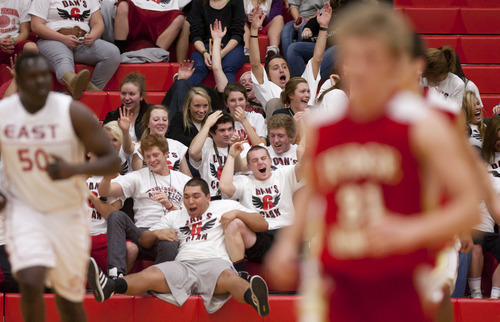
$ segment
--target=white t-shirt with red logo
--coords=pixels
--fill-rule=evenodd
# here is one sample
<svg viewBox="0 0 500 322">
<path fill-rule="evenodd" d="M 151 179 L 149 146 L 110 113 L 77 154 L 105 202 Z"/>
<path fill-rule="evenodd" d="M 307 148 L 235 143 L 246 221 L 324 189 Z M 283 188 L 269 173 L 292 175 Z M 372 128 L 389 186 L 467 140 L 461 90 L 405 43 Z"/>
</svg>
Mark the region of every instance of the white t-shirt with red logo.
<svg viewBox="0 0 500 322">
<path fill-rule="evenodd" d="M 276 154 L 272 146 L 267 146 L 265 147 L 268 151 L 270 155 L 272 162 L 272 169 L 273 171 L 282 167 L 294 165 L 297 163 L 297 149 L 298 145 L 296 144 L 291 144 L 289 150 L 281 154 Z"/>
<path fill-rule="evenodd" d="M 202 154 L 201 161 L 196 162 L 191 157 L 189 161 L 193 167 L 199 171 L 201 178 L 207 182 L 209 186 L 211 196 L 220 196 L 219 184 L 221 172 L 227 160 L 228 152 L 230 148 L 229 146 L 225 148 L 217 148 L 217 153 L 215 150 L 213 141 L 211 138 L 207 138 L 202 148 Z M 243 146 L 244 150 L 240 155 L 241 158 L 245 158 L 247 153 L 250 148 L 250 144 L 244 143 Z"/>
<path fill-rule="evenodd" d="M 94 236 L 107 233 L 107 222 L 105 218 L 101 217 L 101 214 L 96 210 L 94 206 L 89 199 L 87 205 L 87 209 L 89 213 L 91 220 L 91 231 L 90 229 L 91 236 Z M 91 176 L 85 181 L 90 191 L 99 198 L 98 188 L 103 178 L 102 176 Z M 123 206 L 124 198 L 119 198 L 107 197 L 105 201 L 107 204 L 111 204 L 118 200 L 121 200 Z"/>
<path fill-rule="evenodd" d="M 295 165 L 278 169 L 272 173 L 271 177 L 264 181 L 256 180 L 253 175 L 245 176 L 235 176 L 233 182 L 236 188 L 235 192 L 231 199 L 239 201 L 242 205 L 259 213 L 266 219 L 269 225 L 268 229 L 273 230 L 288 226 L 293 223 L 295 212 L 292 200 L 293 194 L 303 185 L 297 181 L 295 173 Z"/>
<path fill-rule="evenodd" d="M 62 28 L 70 28 L 77 26 L 87 32 L 90 32 L 90 27 L 89 23 L 92 14 L 101 8 L 98 0 L 36 0 L 33 1 L 29 10 L 29 14 L 39 17 L 46 20 L 46 26 L 56 31 Z"/>
<path fill-rule="evenodd" d="M 188 261 L 220 258 L 230 261 L 226 248 L 224 231 L 220 222 L 220 219 L 224 213 L 234 210 L 238 210 L 249 213 L 254 212 L 233 200 L 220 200 L 216 201 L 211 201 L 209 206 L 203 214 L 195 218 L 190 217 L 185 208 L 170 213 L 162 217 L 155 225 L 150 228 L 151 231 L 162 229 L 167 229 L 176 230 L 179 241 L 179 249 L 175 260 L 182 261 Z"/>
<path fill-rule="evenodd" d="M 19 35 L 20 25 L 22 23 L 31 21 L 28 11 L 31 4 L 31 0 L 0 0 L 0 37 L 4 38 L 8 36 L 15 38 Z"/>
<path fill-rule="evenodd" d="M 245 112 L 246 117 L 258 136 L 261 137 L 267 137 L 267 128 L 263 115 L 255 112 Z M 245 130 L 243 126 L 240 122 L 235 121 L 235 133 L 236 133 L 245 140 L 249 140 L 248 135 Z"/>
<path fill-rule="evenodd" d="M 139 8 L 147 10 L 157 11 L 161 11 L 180 10 L 179 4 L 179 0 L 131 0 L 134 4 L 136 6 Z"/>
<path fill-rule="evenodd" d="M 111 181 L 120 184 L 124 194 L 125 198 L 133 198 L 134 202 L 134 219 L 137 227 L 149 227 L 158 222 L 161 216 L 169 212 L 160 203 L 151 199 L 154 193 L 160 191 L 164 191 L 172 204 L 178 209 L 182 208 L 183 200 L 183 190 L 185 185 L 191 178 L 180 172 L 170 170 L 170 174 L 166 176 L 155 174 L 146 167 L 137 171 L 134 171 L 123 176 L 119 176 Z"/>
</svg>

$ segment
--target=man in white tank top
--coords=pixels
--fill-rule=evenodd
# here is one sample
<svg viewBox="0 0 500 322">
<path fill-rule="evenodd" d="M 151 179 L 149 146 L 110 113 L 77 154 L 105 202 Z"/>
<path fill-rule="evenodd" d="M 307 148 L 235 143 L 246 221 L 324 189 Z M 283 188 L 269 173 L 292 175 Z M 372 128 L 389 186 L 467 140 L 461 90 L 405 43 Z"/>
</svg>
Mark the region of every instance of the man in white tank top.
<svg viewBox="0 0 500 322">
<path fill-rule="evenodd" d="M 21 310 L 25 320 L 44 320 L 45 312 L 43 295 L 45 283 L 54 289 L 62 321 L 85 321 L 86 317 L 82 304 L 85 288 L 85 276 L 89 253 L 89 225 L 84 206 L 86 200 L 84 175 L 105 175 L 119 170 L 120 161 L 90 110 L 68 96 L 51 92 L 52 78 L 47 61 L 41 56 L 31 53 L 20 55 L 16 65 L 16 77 L 19 93 L 0 101 L 0 141 L 9 198 L 6 211 L 6 240 L 13 272 L 19 282 L 21 293 Z M 97 161 L 85 163 L 84 154 L 85 149 L 98 156 Z"/>
</svg>

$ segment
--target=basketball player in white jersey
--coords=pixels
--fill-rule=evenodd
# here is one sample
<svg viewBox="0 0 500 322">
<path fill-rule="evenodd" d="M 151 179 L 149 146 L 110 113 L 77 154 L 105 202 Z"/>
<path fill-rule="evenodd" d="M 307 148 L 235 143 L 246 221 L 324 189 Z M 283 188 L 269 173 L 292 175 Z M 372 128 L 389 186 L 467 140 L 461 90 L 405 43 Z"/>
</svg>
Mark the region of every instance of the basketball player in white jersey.
<svg viewBox="0 0 500 322">
<path fill-rule="evenodd" d="M 20 55 L 16 65 L 16 77 L 19 93 L 0 101 L 0 132 L 1 155 L 7 180 L 9 199 L 6 211 L 6 240 L 13 272 L 19 283 L 21 294 L 21 310 L 25 321 L 45 321 L 45 308 L 43 296 L 45 284 L 53 288 L 62 321 L 86 321 L 86 316 L 82 303 L 85 290 L 85 276 L 89 250 L 89 224 L 85 209 L 86 197 L 84 175 L 105 175 L 119 170 L 120 161 L 92 113 L 85 107 L 68 96 L 50 92 L 52 85 L 52 77 L 47 61 L 41 56 L 31 53 Z M 85 163 L 85 149 L 99 157 L 93 162 Z"/>
</svg>

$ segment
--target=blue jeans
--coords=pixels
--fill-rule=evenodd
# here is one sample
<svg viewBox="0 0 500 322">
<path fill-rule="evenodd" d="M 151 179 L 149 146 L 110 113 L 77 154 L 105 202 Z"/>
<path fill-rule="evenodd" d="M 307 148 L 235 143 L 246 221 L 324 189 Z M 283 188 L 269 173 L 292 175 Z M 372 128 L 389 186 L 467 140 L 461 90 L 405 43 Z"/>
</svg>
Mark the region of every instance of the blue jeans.
<svg viewBox="0 0 500 322">
<path fill-rule="evenodd" d="M 472 251 L 466 254 L 459 252 L 459 261 L 457 278 L 456 282 L 455 289 L 451 296 L 453 298 L 462 298 L 465 296 L 465 292 L 467 284 L 467 280 L 468 272 L 472 257 Z"/>
<path fill-rule="evenodd" d="M 295 42 L 288 47 L 287 60 L 290 67 L 290 76 L 301 76 L 305 69 L 306 63 L 313 57 L 314 51 L 315 43 L 311 42 Z M 332 46 L 326 49 L 321 65 L 320 74 L 322 81 L 328 78 L 332 72 L 336 59 L 336 46 Z"/>
<path fill-rule="evenodd" d="M 281 33 L 281 44 L 283 52 L 283 56 L 286 60 L 287 58 L 287 52 L 289 47 L 292 43 L 294 39 L 298 39 L 298 42 L 302 40 L 301 36 L 305 23 L 301 25 L 298 31 L 299 32 L 295 31 L 294 26 L 294 21 L 288 21 L 284 26 Z"/>
<path fill-rule="evenodd" d="M 229 83 L 235 82 L 235 77 L 240 68 L 242 67 L 245 61 L 244 49 L 242 45 L 238 45 L 233 49 L 229 52 L 226 55 L 222 60 L 222 67 L 223 71 L 227 78 Z M 195 70 L 192 76 L 190 77 L 189 82 L 194 85 L 198 85 L 202 83 L 208 74 L 209 70 L 205 64 L 203 55 L 200 52 L 196 51 L 192 54 L 191 60 L 194 61 L 194 66 Z M 205 44 L 205 47 L 208 51 L 208 44 Z"/>
</svg>

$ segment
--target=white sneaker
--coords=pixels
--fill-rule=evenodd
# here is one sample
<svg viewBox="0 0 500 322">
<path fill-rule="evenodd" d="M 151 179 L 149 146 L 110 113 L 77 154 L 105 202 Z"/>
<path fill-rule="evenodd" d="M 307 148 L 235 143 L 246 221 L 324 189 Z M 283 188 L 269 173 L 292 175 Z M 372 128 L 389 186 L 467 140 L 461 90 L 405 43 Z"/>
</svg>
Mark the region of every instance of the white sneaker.
<svg viewBox="0 0 500 322">
<path fill-rule="evenodd" d="M 482 291 L 480 290 L 471 290 L 470 298 L 477 299 L 482 299 L 483 297 Z"/>
</svg>

